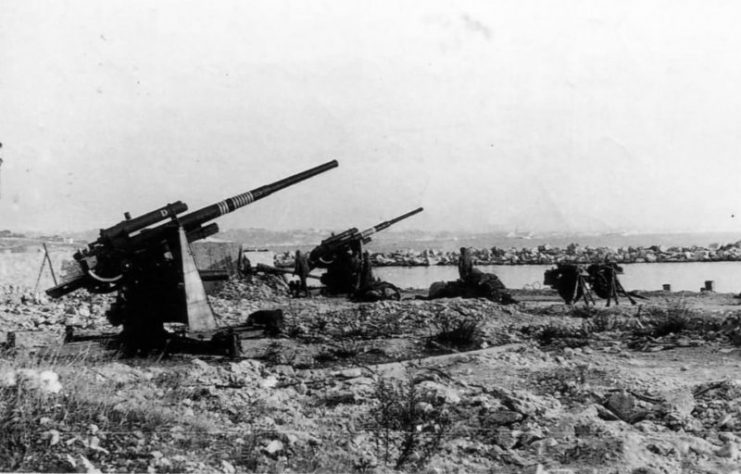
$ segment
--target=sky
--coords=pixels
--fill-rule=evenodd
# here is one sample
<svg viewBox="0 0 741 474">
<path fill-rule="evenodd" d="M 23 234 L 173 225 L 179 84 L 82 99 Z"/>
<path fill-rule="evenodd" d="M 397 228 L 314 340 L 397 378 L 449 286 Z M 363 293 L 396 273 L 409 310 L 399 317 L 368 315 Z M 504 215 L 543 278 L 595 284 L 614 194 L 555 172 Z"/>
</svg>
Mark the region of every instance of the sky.
<svg viewBox="0 0 741 474">
<path fill-rule="evenodd" d="M 279 230 L 364 228 L 422 205 L 425 211 L 398 226 L 409 229 L 462 232 L 616 232 L 741 231 L 741 159 L 741 54 L 741 3 L 729 1 L 631 0 L 425 1 L 122 1 L 4 0 L 0 32 L 0 229 L 64 232 L 107 227 L 121 220 L 126 210 L 135 216 L 179 199 L 194 210 L 336 158 L 340 167 L 218 219 L 221 229 L 257 227 Z"/>
</svg>

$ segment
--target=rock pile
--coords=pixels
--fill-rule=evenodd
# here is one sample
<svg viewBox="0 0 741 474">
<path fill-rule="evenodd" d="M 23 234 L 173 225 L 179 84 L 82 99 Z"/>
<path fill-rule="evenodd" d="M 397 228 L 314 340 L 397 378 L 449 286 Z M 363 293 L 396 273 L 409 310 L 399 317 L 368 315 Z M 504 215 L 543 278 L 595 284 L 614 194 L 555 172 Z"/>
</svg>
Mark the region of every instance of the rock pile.
<svg viewBox="0 0 741 474">
<path fill-rule="evenodd" d="M 619 263 L 693 262 L 741 261 L 741 240 L 735 243 L 724 245 L 712 244 L 707 247 L 696 246 L 680 247 L 669 247 L 658 245 L 646 247 L 599 247 L 583 246 L 573 243 L 564 248 L 553 247 L 547 244 L 528 248 L 493 248 L 473 249 L 472 254 L 475 265 L 495 264 L 500 265 L 537 264 L 554 264 L 560 262 L 590 263 L 607 259 Z M 375 266 L 416 266 L 439 265 L 457 265 L 459 252 L 430 249 L 421 250 L 405 249 L 384 253 L 371 253 L 371 260 Z M 276 255 L 276 265 L 292 267 L 293 261 L 290 253 Z"/>
</svg>

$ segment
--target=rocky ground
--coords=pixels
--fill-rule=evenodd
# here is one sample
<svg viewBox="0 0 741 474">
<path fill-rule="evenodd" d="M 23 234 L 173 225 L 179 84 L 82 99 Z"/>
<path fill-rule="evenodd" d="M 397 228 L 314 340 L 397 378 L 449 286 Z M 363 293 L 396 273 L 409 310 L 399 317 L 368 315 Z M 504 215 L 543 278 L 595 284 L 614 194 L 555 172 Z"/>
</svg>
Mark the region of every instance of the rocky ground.
<svg viewBox="0 0 741 474">
<path fill-rule="evenodd" d="M 210 299 L 223 324 L 242 323 L 253 310 L 283 308 L 286 318 L 284 333 L 277 338 L 244 340 L 245 359 L 231 360 L 213 356 L 179 355 L 126 360 L 102 351 L 40 351 L 35 345 L 56 345 L 67 323 L 92 331 L 110 330 L 103 315 L 109 297 L 77 293 L 54 302 L 8 287 L 0 295 L 0 331 L 17 333 L 17 349 L 6 348 L 0 359 L 0 469 L 7 471 L 104 472 L 444 472 L 617 473 L 738 472 L 740 468 L 741 402 L 740 302 L 731 295 L 704 293 L 649 293 L 639 306 L 585 308 L 564 306 L 551 291 L 513 291 L 521 303 L 505 307 L 485 300 L 415 300 L 411 291 L 403 301 L 355 304 L 338 298 L 289 299 L 278 279 L 250 286 L 232 281 Z"/>
</svg>

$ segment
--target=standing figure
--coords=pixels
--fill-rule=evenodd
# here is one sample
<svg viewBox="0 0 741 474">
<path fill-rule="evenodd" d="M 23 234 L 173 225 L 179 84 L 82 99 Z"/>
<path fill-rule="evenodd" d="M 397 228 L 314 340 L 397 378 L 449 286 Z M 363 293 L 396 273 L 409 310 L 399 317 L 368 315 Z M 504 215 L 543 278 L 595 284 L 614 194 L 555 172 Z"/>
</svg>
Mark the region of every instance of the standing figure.
<svg viewBox="0 0 741 474">
<path fill-rule="evenodd" d="M 473 263 L 471 255 L 469 249 L 465 247 L 461 247 L 459 259 L 458 264 L 459 276 L 461 281 L 466 282 L 470 280 L 473 273 Z"/>
<path fill-rule="evenodd" d="M 298 249 L 295 254 L 294 275 L 298 276 L 300 281 L 299 286 L 296 292 L 296 296 L 300 296 L 303 292 L 303 295 L 308 297 L 309 293 L 307 285 L 307 278 L 310 272 L 307 256 Z"/>
<path fill-rule="evenodd" d="M 359 280 L 358 289 L 362 291 L 363 290 L 370 287 L 374 282 L 374 278 L 372 272 L 372 267 L 369 252 L 365 251 L 363 253 L 360 274 Z"/>
<path fill-rule="evenodd" d="M 362 242 L 351 242 L 347 245 L 337 250 L 333 256 L 333 260 L 327 267 L 326 273 L 321 276 L 321 281 L 325 286 L 325 292 L 330 295 L 345 294 L 351 294 L 358 289 L 361 266 L 362 246 Z"/>
</svg>

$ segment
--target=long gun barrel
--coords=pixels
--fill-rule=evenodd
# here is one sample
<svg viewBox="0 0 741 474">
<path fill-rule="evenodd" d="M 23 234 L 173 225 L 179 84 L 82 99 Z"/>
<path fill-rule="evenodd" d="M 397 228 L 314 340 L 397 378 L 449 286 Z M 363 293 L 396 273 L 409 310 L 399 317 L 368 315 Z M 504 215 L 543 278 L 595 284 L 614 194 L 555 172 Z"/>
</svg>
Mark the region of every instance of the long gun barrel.
<svg viewBox="0 0 741 474">
<path fill-rule="evenodd" d="M 338 166 L 338 162 L 334 160 L 302 172 L 288 177 L 270 184 L 259 187 L 255 189 L 232 197 L 190 213 L 179 218 L 180 223 L 186 231 L 191 228 L 247 205 L 268 196 L 273 193 L 322 173 L 334 168 Z"/>
<path fill-rule="evenodd" d="M 260 263 L 256 264 L 256 271 L 271 274 L 277 274 L 294 275 L 293 271 L 286 269 L 279 268 Z M 308 274 L 307 278 L 319 279 L 319 276 Z"/>
<path fill-rule="evenodd" d="M 377 225 L 365 230 L 361 233 L 364 243 L 368 243 L 366 241 L 370 236 L 391 226 L 398 222 L 408 218 L 419 213 L 423 211 L 423 206 L 395 218 L 383 222 Z"/>
<path fill-rule="evenodd" d="M 252 203 L 290 186 L 325 172 L 338 166 L 336 159 L 326 163 L 267 185 L 262 186 L 247 192 L 233 196 L 217 203 L 207 206 L 193 212 L 178 217 L 178 223 L 187 232 L 198 227 L 204 223 Z M 150 229 L 146 229 L 139 235 L 132 239 L 134 246 L 139 245 L 151 238 L 161 235 L 164 230 L 173 227 L 172 222 Z"/>
</svg>

